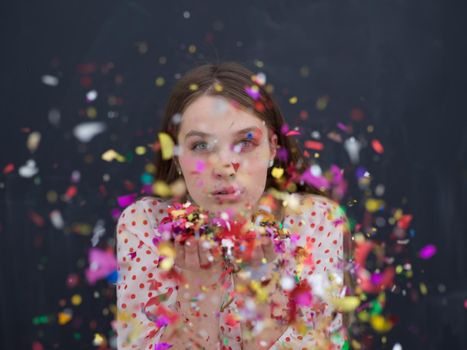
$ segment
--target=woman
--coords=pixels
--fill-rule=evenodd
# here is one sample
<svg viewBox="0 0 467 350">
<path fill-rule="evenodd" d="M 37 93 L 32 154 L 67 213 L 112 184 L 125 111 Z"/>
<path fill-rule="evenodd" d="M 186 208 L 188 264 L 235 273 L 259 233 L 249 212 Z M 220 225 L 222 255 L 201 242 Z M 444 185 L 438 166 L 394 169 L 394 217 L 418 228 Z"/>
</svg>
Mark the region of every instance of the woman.
<svg viewBox="0 0 467 350">
<path fill-rule="evenodd" d="M 339 206 L 318 190 L 298 180 L 307 167 L 294 138 L 285 135 L 286 124 L 277 105 L 266 90 L 262 80 L 237 62 L 216 65 L 207 64 L 189 71 L 176 84 L 169 99 L 161 131 L 169 135 L 176 145 L 173 157 L 166 157 L 161 149 L 156 157 L 157 180 L 170 184 L 181 179 L 186 187 L 186 195 L 167 200 L 157 197 L 143 197 L 125 209 L 117 225 L 117 253 L 120 277 L 117 288 L 117 306 L 119 313 L 117 328 L 119 349 L 147 349 L 184 348 L 227 349 L 340 348 L 331 341 L 331 333 L 341 329 L 342 315 L 334 310 L 330 299 L 347 293 L 343 287 L 344 239 L 348 234 L 345 215 L 339 210 Z M 170 247 L 158 245 L 161 241 L 167 244 L 158 228 L 173 202 L 190 203 L 219 216 L 225 215 L 229 218 L 243 218 L 250 223 L 268 211 L 288 234 L 280 250 L 271 239 L 263 236 L 253 244 L 248 257 L 230 253 L 230 259 L 214 254 L 219 245 L 202 238 L 191 238 L 187 241 L 173 240 Z M 174 264 L 171 276 L 162 267 L 160 256 L 174 254 Z"/>
</svg>

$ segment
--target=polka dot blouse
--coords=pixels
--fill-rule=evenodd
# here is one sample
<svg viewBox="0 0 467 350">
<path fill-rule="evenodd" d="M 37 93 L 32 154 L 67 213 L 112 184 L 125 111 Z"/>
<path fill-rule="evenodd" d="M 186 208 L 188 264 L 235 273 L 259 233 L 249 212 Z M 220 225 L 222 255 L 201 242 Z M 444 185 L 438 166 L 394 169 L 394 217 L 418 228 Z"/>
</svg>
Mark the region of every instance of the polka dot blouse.
<svg viewBox="0 0 467 350">
<path fill-rule="evenodd" d="M 115 324 L 118 349 L 154 350 L 165 328 L 159 328 L 147 315 L 146 309 L 148 300 L 162 294 L 166 296 L 161 302 L 170 308 L 176 301 L 178 287 L 173 279 L 162 279 L 158 267 L 158 254 L 155 242 L 160 235 L 157 229 L 160 220 L 167 215 L 166 209 L 169 203 L 153 197 L 144 197 L 127 207 L 119 217 L 116 230 L 118 270 L 119 276 L 117 284 L 117 305 L 119 317 Z M 283 225 L 291 234 L 293 239 L 287 240 L 287 251 L 293 251 L 299 246 L 311 252 L 314 264 L 303 264 L 297 269 L 295 259 L 287 259 L 288 265 L 280 274 L 288 274 L 296 280 L 306 279 L 312 287 L 313 299 L 321 297 L 325 310 L 319 314 L 310 309 L 300 306 L 299 315 L 307 325 L 319 322 L 320 316 L 334 316 L 328 329 L 329 333 L 340 329 L 342 325 L 342 315 L 334 311 L 331 305 L 320 290 L 324 280 L 332 280 L 343 287 L 343 241 L 344 233 L 348 228 L 346 217 L 339 208 L 336 202 L 322 196 L 307 194 L 293 194 L 300 199 L 298 208 L 286 210 Z M 222 342 L 217 349 L 241 349 L 240 324 L 232 325 L 228 323 L 228 315 L 236 312 L 236 303 L 232 303 L 221 312 L 219 335 Z M 270 349 L 295 349 L 312 348 L 313 340 L 311 335 L 298 334 L 294 327 L 290 326 Z M 232 276 L 230 288 L 235 288 Z M 340 349 L 341 344 L 337 344 L 333 349 Z"/>
</svg>

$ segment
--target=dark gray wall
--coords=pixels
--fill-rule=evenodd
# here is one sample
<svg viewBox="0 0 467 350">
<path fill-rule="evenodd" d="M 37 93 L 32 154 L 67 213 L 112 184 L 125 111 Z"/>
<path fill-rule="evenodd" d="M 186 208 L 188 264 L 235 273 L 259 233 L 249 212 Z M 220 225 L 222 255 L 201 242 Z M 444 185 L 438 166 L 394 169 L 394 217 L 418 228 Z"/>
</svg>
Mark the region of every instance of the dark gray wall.
<svg viewBox="0 0 467 350">
<path fill-rule="evenodd" d="M 336 129 L 336 122 L 350 123 L 350 110 L 360 108 L 366 118 L 361 122 L 353 122 L 356 135 L 364 135 L 367 125 L 375 126 L 375 135 L 385 147 L 385 153 L 377 158 L 368 150 L 360 161 L 374 174 L 375 182 L 386 185 L 385 199 L 389 208 L 401 208 L 414 215 L 411 242 L 403 258 L 413 264 L 415 276 L 412 282 L 400 282 L 409 292 L 407 297 L 392 296 L 386 309 L 399 317 L 399 324 L 389 336 L 387 346 L 375 341 L 373 348 L 391 348 L 397 341 L 406 349 L 467 349 L 465 301 L 467 297 L 466 249 L 467 177 L 466 68 L 467 60 L 465 6 L 445 1 L 355 1 L 242 1 L 228 2 L 114 1 L 85 1 L 11 2 L 2 4 L 0 27 L 1 43 L 0 67 L 1 169 L 12 162 L 16 170 L 0 177 L 0 240 L 2 248 L 0 286 L 0 349 L 30 349 L 37 340 L 47 349 L 90 349 L 94 331 L 109 335 L 111 317 L 101 313 L 115 301 L 112 288 L 104 280 L 91 289 L 83 280 L 75 289 L 66 287 L 66 278 L 73 273 L 83 277 L 90 237 L 71 232 L 73 224 L 86 223 L 92 226 L 100 219 L 104 220 L 107 232 L 100 242 L 101 247 L 112 245 L 115 221 L 111 214 L 117 196 L 138 191 L 143 167 L 150 158 L 131 155 L 135 146 L 153 142 L 169 88 L 177 76 L 195 64 L 206 61 L 238 60 L 256 71 L 263 70 L 276 89 L 275 94 L 291 125 L 299 125 L 299 110 L 306 109 L 310 115 L 305 127 L 326 132 Z M 96 119 L 107 123 L 108 130 L 85 146 L 72 137 L 72 127 L 87 119 L 83 114 L 86 88 L 79 83 L 84 76 L 92 77 L 92 86 L 100 93 L 95 105 L 99 113 Z M 33 318 L 42 315 L 55 315 L 64 308 L 59 305 L 61 298 L 74 310 L 73 322 L 61 327 L 52 319 L 45 325 L 33 325 Z M 71 184 L 71 173 L 76 170 L 81 172 L 77 196 L 69 202 L 49 203 L 46 196 L 51 189 L 63 194 Z M 328 146 L 323 154 L 323 164 L 334 163 L 351 170 L 349 161 L 341 147 L 326 140 Z M 41 171 L 35 180 L 21 178 L 16 169 L 33 158 Z M 128 157 L 126 164 L 101 162 L 98 157 L 111 147 Z M 67 225 L 67 233 L 54 229 L 47 216 L 52 209 L 60 209 Z M 25 145 L 29 129 L 42 133 L 41 146 L 32 156 Z M 436 244 L 439 252 L 429 261 L 418 260 L 417 251 L 428 243 Z M 40 81 L 43 74 L 57 75 L 61 80 L 57 87 L 46 86 Z M 61 123 L 55 126 L 48 122 L 48 113 L 53 107 L 61 110 Z M 324 94 L 331 98 L 328 107 L 320 113 L 314 106 L 316 99 Z M 82 294 L 84 302 L 80 307 L 70 306 L 70 296 Z M 122 105 L 109 106 L 107 97 L 110 93 L 122 99 Z M 155 88 L 154 78 L 162 75 L 167 81 L 162 88 Z M 84 75 L 81 64 L 94 65 L 95 72 Z M 419 296 L 419 282 L 427 284 L 428 296 Z M 309 77 L 302 77 L 299 73 L 302 66 L 309 66 Z M 288 105 L 288 97 L 299 96 L 299 105 Z M 148 49 L 145 54 L 138 52 L 138 42 L 144 42 Z M 44 225 L 34 223 L 34 214 L 44 218 Z M 196 54 L 189 54 L 187 48 L 192 44 L 197 46 Z M 262 70 L 254 66 L 255 59 L 265 62 Z M 102 66 L 112 62 L 114 67 L 105 73 Z M 168 58 L 165 65 L 158 61 L 160 56 Z M 122 85 L 115 82 L 117 76 L 124 78 Z M 109 183 L 102 180 L 105 173 L 110 177 Z M 184 18 L 183 11 L 189 11 L 191 18 Z M 357 197 L 362 194 L 354 188 L 352 194 Z"/>
</svg>

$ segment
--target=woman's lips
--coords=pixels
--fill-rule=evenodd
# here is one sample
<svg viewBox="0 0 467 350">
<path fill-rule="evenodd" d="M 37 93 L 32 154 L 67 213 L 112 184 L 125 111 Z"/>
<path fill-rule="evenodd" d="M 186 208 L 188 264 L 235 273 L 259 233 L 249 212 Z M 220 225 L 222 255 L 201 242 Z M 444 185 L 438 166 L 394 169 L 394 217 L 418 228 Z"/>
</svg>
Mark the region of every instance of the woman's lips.
<svg viewBox="0 0 467 350">
<path fill-rule="evenodd" d="M 212 195 L 217 201 L 226 202 L 224 201 L 233 202 L 238 201 L 241 197 L 241 195 L 243 192 L 240 188 L 236 188 L 230 187 L 229 188 L 223 189 L 216 191 L 213 192 Z M 225 192 L 223 193 L 218 193 L 220 192 Z"/>
</svg>

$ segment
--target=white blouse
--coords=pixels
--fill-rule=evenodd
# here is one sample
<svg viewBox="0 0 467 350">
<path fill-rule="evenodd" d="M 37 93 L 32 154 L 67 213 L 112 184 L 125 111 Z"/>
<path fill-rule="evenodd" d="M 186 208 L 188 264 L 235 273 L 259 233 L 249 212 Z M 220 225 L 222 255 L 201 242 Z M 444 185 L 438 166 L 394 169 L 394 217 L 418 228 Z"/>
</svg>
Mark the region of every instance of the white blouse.
<svg viewBox="0 0 467 350">
<path fill-rule="evenodd" d="M 148 316 L 148 311 L 155 311 L 159 303 L 168 308 L 175 304 L 177 294 L 177 286 L 173 279 L 161 279 L 162 271 L 157 267 L 159 254 L 156 243 L 161 235 L 157 230 L 160 220 L 167 215 L 168 202 L 154 197 L 144 197 L 127 207 L 120 216 L 117 225 L 117 257 L 118 263 L 117 304 L 118 316 L 115 324 L 118 349 L 154 350 L 165 328 L 159 328 L 155 319 Z M 313 264 L 301 264 L 297 271 L 297 263 L 292 256 L 288 258 L 286 268 L 281 272 L 282 276 L 288 275 L 296 280 L 307 279 L 312 288 L 312 297 L 320 300 L 325 308 L 323 314 L 318 314 L 310 308 L 301 306 L 298 315 L 307 325 L 316 326 L 321 316 L 330 316 L 334 310 L 332 304 L 328 302 L 330 295 L 324 291 L 332 279 L 339 287 L 339 293 L 333 292 L 333 297 L 338 297 L 345 293 L 343 282 L 344 257 L 343 246 L 344 233 L 348 228 L 347 219 L 336 202 L 321 196 L 309 194 L 294 194 L 299 201 L 298 209 L 287 209 L 282 226 L 291 233 L 291 238 L 286 240 L 286 254 L 290 254 L 298 247 L 303 247 L 312 257 Z M 226 323 L 227 314 L 238 313 L 237 305 L 233 302 L 221 312 L 219 333 L 221 341 L 218 349 L 241 349 L 241 333 L 239 324 Z M 293 349 L 312 348 L 315 341 L 312 333 L 299 334 L 295 327 L 289 326 L 283 334 L 269 349 Z M 326 330 L 330 338 L 332 333 L 342 328 L 342 314 L 337 312 L 331 324 Z M 341 349 L 342 341 L 335 343 L 334 349 Z M 233 276 L 229 288 L 234 289 Z M 153 298 L 165 294 L 165 298 Z"/>
</svg>

